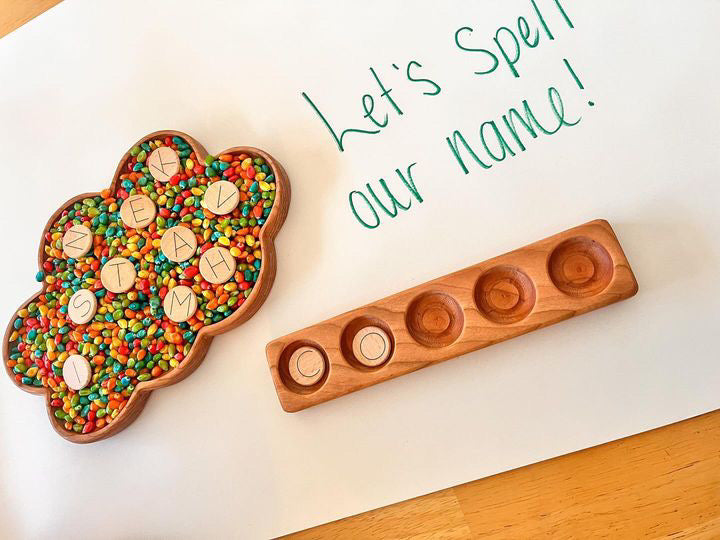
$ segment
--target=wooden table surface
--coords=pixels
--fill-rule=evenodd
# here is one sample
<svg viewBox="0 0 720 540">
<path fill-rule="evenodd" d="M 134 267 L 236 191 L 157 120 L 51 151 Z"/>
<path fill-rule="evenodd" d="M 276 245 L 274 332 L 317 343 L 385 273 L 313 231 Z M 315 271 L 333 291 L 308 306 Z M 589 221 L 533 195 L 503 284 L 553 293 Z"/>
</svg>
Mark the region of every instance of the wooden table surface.
<svg viewBox="0 0 720 540">
<path fill-rule="evenodd" d="M 624 439 L 448 489 L 290 535 L 292 539 L 380 538 L 384 539 L 475 538 L 591 538 L 720 539 L 720 410 L 692 419 Z M 0 0 L 0 38 L 56 4 L 61 0 Z"/>
<path fill-rule="evenodd" d="M 286 538 L 308 539 L 360 538 L 364 539 L 493 538 L 527 539 L 531 538 L 694 539 L 720 539 L 720 410 L 686 421 L 441 491 L 294 534 Z"/>
</svg>

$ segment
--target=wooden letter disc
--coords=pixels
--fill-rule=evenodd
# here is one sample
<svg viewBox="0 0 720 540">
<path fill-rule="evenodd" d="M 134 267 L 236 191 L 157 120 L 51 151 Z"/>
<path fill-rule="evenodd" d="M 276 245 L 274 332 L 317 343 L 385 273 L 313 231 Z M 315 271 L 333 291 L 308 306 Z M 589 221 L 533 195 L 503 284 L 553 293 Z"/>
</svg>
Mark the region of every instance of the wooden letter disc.
<svg viewBox="0 0 720 540">
<path fill-rule="evenodd" d="M 163 303 L 164 310 L 169 319 L 177 323 L 185 322 L 191 318 L 197 310 L 198 303 L 197 298 L 194 292 L 190 287 L 184 286 L 177 286 L 168 291 Z"/>
<path fill-rule="evenodd" d="M 152 152 L 148 157 L 147 164 L 151 174 L 155 180 L 165 183 L 170 181 L 171 177 L 178 173 L 180 169 L 180 159 L 176 152 L 171 148 L 167 147 L 159 147 Z"/>
<path fill-rule="evenodd" d="M 180 226 L 176 226 L 166 230 L 161 239 L 161 249 L 163 253 L 170 261 L 178 263 L 186 261 L 194 256 L 197 248 L 197 240 L 193 231 L 186 227 Z"/>
<path fill-rule="evenodd" d="M 360 363 L 369 367 L 375 367 L 381 365 L 389 358 L 391 350 L 391 344 L 390 339 L 386 332 L 380 328 L 375 326 L 368 326 L 361 329 L 355 336 L 352 343 L 354 356 Z"/>
<path fill-rule="evenodd" d="M 303 346 L 296 350 L 291 356 L 289 360 L 288 370 L 291 377 L 294 381 L 303 386 L 311 386 L 317 383 L 324 375 L 326 368 L 324 359 L 321 353 L 316 348 L 308 346 Z"/>
<path fill-rule="evenodd" d="M 238 188 L 231 182 L 222 180 L 210 184 L 205 192 L 203 200 L 206 208 L 211 212 L 217 215 L 222 215 L 231 213 L 238 205 L 240 201 L 239 192 Z"/>
<path fill-rule="evenodd" d="M 97 312 L 97 298 L 92 292 L 86 289 L 81 289 L 74 293 L 68 302 L 68 314 L 71 320 L 76 324 L 85 324 L 91 321 Z"/>
<path fill-rule="evenodd" d="M 104 287 L 109 291 L 113 293 L 123 293 L 133 288 L 137 274 L 134 265 L 128 259 L 121 257 L 117 257 L 108 261 L 103 267 L 101 271 L 101 280 Z"/>
<path fill-rule="evenodd" d="M 68 387 L 76 391 L 83 389 L 88 385 L 92 377 L 92 371 L 88 361 L 83 355 L 75 354 L 68 357 L 64 362 L 62 370 L 63 378 Z"/>
<path fill-rule="evenodd" d="M 232 278 L 236 269 L 236 263 L 235 259 L 227 249 L 220 247 L 213 247 L 204 253 L 200 259 L 199 268 L 204 279 L 209 282 L 215 284 L 220 284 L 225 283 Z"/>
<path fill-rule="evenodd" d="M 139 229 L 145 228 L 154 221 L 156 214 L 156 207 L 154 202 L 148 196 L 138 194 L 132 195 L 125 200 L 120 208 L 120 215 L 126 228 Z"/>
<path fill-rule="evenodd" d="M 85 256 L 91 250 L 93 243 L 93 235 L 91 230 L 87 227 L 83 225 L 74 225 L 65 232 L 62 240 L 63 252 L 70 258 L 76 259 Z"/>
</svg>

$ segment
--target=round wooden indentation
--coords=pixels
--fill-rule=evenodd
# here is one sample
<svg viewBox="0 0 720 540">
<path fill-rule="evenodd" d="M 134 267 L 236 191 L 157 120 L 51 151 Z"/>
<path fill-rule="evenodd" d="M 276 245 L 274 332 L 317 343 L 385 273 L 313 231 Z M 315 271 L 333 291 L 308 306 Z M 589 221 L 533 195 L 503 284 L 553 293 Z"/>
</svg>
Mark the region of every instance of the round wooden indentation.
<svg viewBox="0 0 720 540">
<path fill-rule="evenodd" d="M 97 297 L 90 291 L 86 289 L 81 289 L 74 293 L 70 299 L 68 305 L 68 314 L 71 320 L 76 324 L 85 324 L 91 321 L 97 312 Z"/>
<path fill-rule="evenodd" d="M 197 298 L 194 292 L 190 287 L 184 286 L 177 286 L 168 291 L 163 302 L 163 306 L 165 313 L 170 320 L 179 323 L 188 321 L 194 315 L 197 310 L 198 305 Z"/>
<path fill-rule="evenodd" d="M 211 212 L 217 215 L 222 215 L 231 213 L 238 205 L 240 201 L 239 190 L 232 182 L 222 180 L 213 183 L 208 186 L 203 199 L 205 207 Z"/>
<path fill-rule="evenodd" d="M 563 273 L 572 284 L 580 286 L 591 280 L 595 274 L 595 266 L 592 259 L 582 253 L 575 253 L 570 255 L 562 262 L 562 269 Z"/>
<path fill-rule="evenodd" d="M 197 248 L 197 240 L 193 231 L 186 227 L 182 226 L 175 226 L 165 231 L 161 239 L 161 249 L 163 253 L 170 261 L 178 263 L 186 261 L 194 256 Z"/>
<path fill-rule="evenodd" d="M 384 330 L 375 326 L 370 326 L 360 329 L 353 339 L 352 347 L 355 358 L 360 363 L 369 367 L 376 367 L 382 364 L 389 358 L 391 351 L 391 345 L 390 338 Z"/>
<path fill-rule="evenodd" d="M 428 332 L 435 333 L 442 333 L 449 327 L 451 319 L 451 315 L 445 308 L 437 307 L 430 307 L 422 313 L 422 325 Z"/>
<path fill-rule="evenodd" d="M 320 381 L 325 373 L 326 367 L 323 355 L 318 349 L 310 346 L 302 346 L 293 352 L 289 359 L 288 370 L 291 378 L 298 384 L 305 387 L 313 385 Z"/>
<path fill-rule="evenodd" d="M 83 389 L 90 383 L 92 376 L 91 366 L 86 358 L 79 354 L 75 354 L 68 357 L 64 362 L 62 370 L 63 378 L 68 387 L 76 391 Z"/>
<path fill-rule="evenodd" d="M 147 159 L 147 165 L 154 179 L 161 182 L 169 182 L 172 176 L 178 173 L 180 169 L 180 159 L 176 152 L 171 147 L 159 147 L 150 153 Z"/>
<path fill-rule="evenodd" d="M 232 278 L 236 269 L 236 263 L 235 259 L 227 249 L 220 247 L 213 247 L 204 253 L 200 260 L 199 267 L 201 274 L 206 281 L 215 284 L 220 284 L 225 283 Z"/>
<path fill-rule="evenodd" d="M 113 293 L 123 293 L 133 288 L 137 274 L 134 265 L 128 259 L 121 257 L 117 257 L 108 261 L 103 267 L 101 271 L 101 281 L 104 287 L 109 291 Z"/>
<path fill-rule="evenodd" d="M 522 320 L 530 314 L 536 302 L 536 294 L 534 285 L 528 276 L 517 267 L 506 265 L 492 268 L 482 274 L 475 286 L 474 295 L 477 308 L 484 317 L 499 324 L 509 324 Z"/>
<path fill-rule="evenodd" d="M 592 296 L 601 292 L 609 285 L 615 269 L 609 252 L 599 242 L 587 237 L 574 237 L 560 243 L 552 252 L 548 260 L 548 270 L 551 280 L 560 291 L 571 296 L 582 297 Z"/>
<path fill-rule="evenodd" d="M 154 221 L 156 214 L 156 204 L 148 197 L 141 194 L 136 194 L 128 197 L 122 204 L 120 208 L 120 216 L 125 227 L 135 229 L 142 229 L 148 226 Z"/>
<path fill-rule="evenodd" d="M 464 324 L 464 317 L 462 309 L 457 301 L 448 294 L 437 292 L 429 292 L 418 295 L 409 305 L 406 314 L 406 325 L 412 337 L 420 344 L 429 347 L 444 347 L 453 343 L 461 334 Z"/>
<path fill-rule="evenodd" d="M 395 343 L 393 333 L 387 323 L 380 319 L 370 316 L 360 316 L 348 322 L 342 332 L 340 339 L 340 347 L 343 358 L 353 367 L 361 371 L 366 371 L 380 368 L 389 361 L 393 355 Z"/>
<path fill-rule="evenodd" d="M 488 297 L 487 298 L 489 304 L 500 310 L 510 310 L 519 304 L 521 291 L 513 280 L 507 279 L 502 279 L 494 284 L 491 289 L 487 293 Z"/>
<path fill-rule="evenodd" d="M 87 227 L 83 225 L 73 225 L 64 234 L 62 241 L 63 252 L 67 257 L 76 259 L 85 256 L 92 249 L 93 243 L 93 235 L 91 230 Z"/>
</svg>

